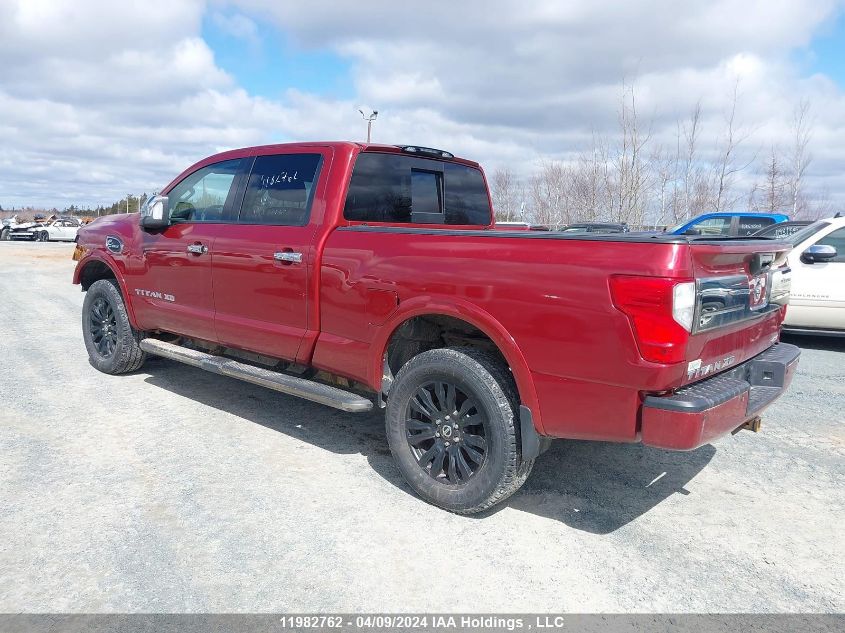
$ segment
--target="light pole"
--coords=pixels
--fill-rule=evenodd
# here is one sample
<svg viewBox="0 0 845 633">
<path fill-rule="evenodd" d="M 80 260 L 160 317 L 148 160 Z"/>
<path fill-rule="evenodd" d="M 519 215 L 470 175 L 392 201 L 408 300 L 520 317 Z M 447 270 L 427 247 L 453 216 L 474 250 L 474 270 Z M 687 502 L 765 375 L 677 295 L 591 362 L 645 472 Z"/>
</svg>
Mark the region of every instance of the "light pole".
<svg viewBox="0 0 845 633">
<path fill-rule="evenodd" d="M 360 112 L 362 117 L 367 123 L 367 143 L 369 144 L 371 141 L 371 130 L 373 121 L 378 117 L 378 111 L 376 110 L 371 111 L 371 114 L 367 115 L 363 109 L 357 110 Z"/>
</svg>

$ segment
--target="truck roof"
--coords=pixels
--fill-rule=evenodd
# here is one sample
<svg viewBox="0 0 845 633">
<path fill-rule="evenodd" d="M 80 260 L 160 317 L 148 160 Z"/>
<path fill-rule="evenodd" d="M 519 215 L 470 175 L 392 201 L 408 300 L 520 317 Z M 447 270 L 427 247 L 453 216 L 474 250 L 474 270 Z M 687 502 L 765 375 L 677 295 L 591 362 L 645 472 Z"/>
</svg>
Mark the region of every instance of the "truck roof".
<svg viewBox="0 0 845 633">
<path fill-rule="evenodd" d="M 351 141 L 302 141 L 296 142 L 251 146 L 224 151 L 201 159 L 194 165 L 205 164 L 228 159 L 241 158 L 264 153 L 274 153 L 289 150 L 313 148 L 317 147 L 325 148 L 351 149 L 357 152 L 406 153 L 441 160 L 460 163 L 475 167 L 480 167 L 478 162 L 458 157 L 445 150 L 435 149 L 420 145 L 404 144 L 393 145 L 389 144 L 367 143 Z M 411 148 L 424 151 L 417 152 L 411 151 Z M 436 155 L 425 150 L 440 153 Z"/>
</svg>

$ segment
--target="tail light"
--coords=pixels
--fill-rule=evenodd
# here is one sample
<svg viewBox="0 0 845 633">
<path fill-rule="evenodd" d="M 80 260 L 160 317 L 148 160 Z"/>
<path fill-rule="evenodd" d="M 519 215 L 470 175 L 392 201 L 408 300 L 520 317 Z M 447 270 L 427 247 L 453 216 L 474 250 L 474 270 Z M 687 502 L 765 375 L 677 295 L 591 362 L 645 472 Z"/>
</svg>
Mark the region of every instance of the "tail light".
<svg viewBox="0 0 845 633">
<path fill-rule="evenodd" d="M 640 354 L 646 360 L 658 363 L 677 363 L 685 360 L 686 349 L 693 323 L 696 298 L 695 281 L 658 277 L 615 275 L 610 277 L 610 290 L 614 305 L 627 316 L 632 326 Z"/>
</svg>

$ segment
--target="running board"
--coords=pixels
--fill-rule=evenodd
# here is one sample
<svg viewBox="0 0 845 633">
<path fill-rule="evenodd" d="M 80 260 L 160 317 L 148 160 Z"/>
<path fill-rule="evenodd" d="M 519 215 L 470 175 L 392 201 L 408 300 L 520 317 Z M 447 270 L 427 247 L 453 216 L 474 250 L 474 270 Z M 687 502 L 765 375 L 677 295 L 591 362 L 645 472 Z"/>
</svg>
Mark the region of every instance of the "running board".
<svg viewBox="0 0 845 633">
<path fill-rule="evenodd" d="M 235 378 L 277 391 L 348 412 L 365 412 L 373 409 L 373 402 L 362 396 L 328 385 L 242 363 L 223 356 L 214 355 L 148 337 L 140 342 L 141 349 L 148 353 L 184 363 L 211 372 Z"/>
</svg>

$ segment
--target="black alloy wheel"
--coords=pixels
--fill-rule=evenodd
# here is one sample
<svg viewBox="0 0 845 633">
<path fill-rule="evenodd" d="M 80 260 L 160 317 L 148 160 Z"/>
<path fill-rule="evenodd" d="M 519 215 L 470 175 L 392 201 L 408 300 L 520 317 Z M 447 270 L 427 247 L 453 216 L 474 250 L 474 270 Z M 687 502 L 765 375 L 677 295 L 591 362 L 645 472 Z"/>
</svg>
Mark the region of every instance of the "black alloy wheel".
<svg viewBox="0 0 845 633">
<path fill-rule="evenodd" d="M 399 471 L 411 488 L 426 501 L 456 513 L 469 514 L 480 512 L 506 499 L 522 485 L 531 471 L 534 459 L 523 459 L 520 448 L 519 401 L 514 379 L 508 366 L 495 351 L 468 347 L 429 349 L 414 356 L 399 369 L 388 393 L 385 421 L 388 444 Z"/>
<path fill-rule="evenodd" d="M 90 363 L 99 371 L 113 375 L 128 373 L 139 369 L 145 361 L 146 354 L 140 347 L 140 342 L 144 337 L 144 333 L 136 330 L 132 327 L 119 285 L 115 279 L 101 279 L 93 283 L 88 289 L 83 303 L 82 324 L 83 336 Z"/>
<path fill-rule="evenodd" d="M 487 423 L 484 413 L 472 397 L 450 382 L 434 381 L 420 386 L 407 406 L 406 417 L 406 435 L 408 444 L 420 468 L 436 481 L 449 484 L 466 484 L 483 466 L 487 452 Z"/>
<path fill-rule="evenodd" d="M 115 313 L 111 305 L 102 297 L 97 297 L 92 303 L 89 315 L 89 329 L 92 341 L 97 351 L 102 358 L 110 358 L 114 353 L 118 339 L 118 333 Z"/>
</svg>

